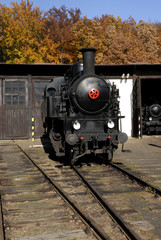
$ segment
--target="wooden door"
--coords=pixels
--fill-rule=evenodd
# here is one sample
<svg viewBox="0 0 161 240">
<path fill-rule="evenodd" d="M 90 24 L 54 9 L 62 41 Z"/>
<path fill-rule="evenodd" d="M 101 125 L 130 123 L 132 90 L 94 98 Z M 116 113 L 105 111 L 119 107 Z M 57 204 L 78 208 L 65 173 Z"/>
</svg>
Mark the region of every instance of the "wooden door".
<svg viewBox="0 0 161 240">
<path fill-rule="evenodd" d="M 3 84 L 3 107 L 2 105 L 3 111 L 3 138 L 6 139 L 27 138 L 29 137 L 29 121 L 28 112 L 29 112 L 28 105 L 28 83 L 27 79 L 4 79 Z"/>
</svg>

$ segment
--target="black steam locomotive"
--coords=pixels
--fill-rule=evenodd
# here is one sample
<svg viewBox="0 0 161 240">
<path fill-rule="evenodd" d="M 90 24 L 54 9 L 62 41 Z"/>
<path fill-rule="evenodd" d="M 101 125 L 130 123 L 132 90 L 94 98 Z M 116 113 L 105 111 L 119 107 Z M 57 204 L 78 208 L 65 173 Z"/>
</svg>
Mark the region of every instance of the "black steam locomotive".
<svg viewBox="0 0 161 240">
<path fill-rule="evenodd" d="M 143 134 L 156 134 L 161 133 L 161 106 L 158 104 L 152 104 L 154 105 L 147 106 L 147 105 L 142 108 L 142 128 Z"/>
<path fill-rule="evenodd" d="M 119 142 L 123 143 L 127 141 L 127 135 L 119 130 L 119 119 L 121 118 L 119 110 L 118 94 L 118 90 L 114 84 L 111 85 L 110 82 L 104 80 L 102 77 L 95 75 L 94 57 L 96 49 L 92 48 L 83 48 L 81 51 L 83 55 L 83 63 L 74 63 L 64 77 L 55 78 L 46 86 L 44 94 L 44 101 L 42 105 L 42 110 L 43 120 L 47 129 L 56 156 L 66 156 L 70 160 L 69 164 L 74 164 L 79 158 L 87 154 L 98 154 L 104 157 L 107 161 L 111 161 L 113 156 L 113 152 L 118 146 Z"/>
</svg>

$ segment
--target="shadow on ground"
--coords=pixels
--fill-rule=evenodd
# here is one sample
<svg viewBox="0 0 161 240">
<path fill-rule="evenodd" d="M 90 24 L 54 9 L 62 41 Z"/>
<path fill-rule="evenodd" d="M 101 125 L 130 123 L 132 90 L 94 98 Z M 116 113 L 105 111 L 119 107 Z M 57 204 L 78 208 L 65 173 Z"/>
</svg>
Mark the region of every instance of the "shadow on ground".
<svg viewBox="0 0 161 240">
<path fill-rule="evenodd" d="M 70 164 L 66 156 L 62 157 L 58 157 L 56 156 L 52 147 L 52 145 L 49 138 L 45 136 L 42 136 L 41 138 L 41 142 L 43 146 L 45 153 L 47 153 L 49 158 L 54 161 L 58 163 L 59 164 L 55 167 L 62 167 Z M 77 166 L 81 166 L 80 167 L 84 165 L 90 166 L 92 163 L 100 165 L 103 164 L 108 164 L 108 162 L 102 157 L 94 156 L 96 155 L 92 154 L 90 155 L 86 155 L 77 160 L 78 161 L 74 164 Z"/>
</svg>

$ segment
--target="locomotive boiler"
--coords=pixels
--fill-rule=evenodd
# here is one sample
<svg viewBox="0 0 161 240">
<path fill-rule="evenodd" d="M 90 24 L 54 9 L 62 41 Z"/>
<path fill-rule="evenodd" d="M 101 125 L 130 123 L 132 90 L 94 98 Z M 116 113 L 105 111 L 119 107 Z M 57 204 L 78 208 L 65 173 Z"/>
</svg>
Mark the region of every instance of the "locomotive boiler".
<svg viewBox="0 0 161 240">
<path fill-rule="evenodd" d="M 75 63 L 63 77 L 54 78 L 46 87 L 44 93 L 44 101 L 42 105 L 42 114 L 45 127 L 46 127 L 56 156 L 66 156 L 70 164 L 74 164 L 79 158 L 87 154 L 102 155 L 106 162 L 111 161 L 113 156 L 113 152 L 118 146 L 118 142 L 123 143 L 127 141 L 127 135 L 119 130 L 119 122 L 121 118 L 120 114 L 118 96 L 119 98 L 119 92 L 115 85 L 110 83 L 100 76 L 95 74 L 95 68 L 94 64 L 95 58 L 95 48 L 83 48 L 81 51 L 83 55 L 83 63 Z"/>
</svg>

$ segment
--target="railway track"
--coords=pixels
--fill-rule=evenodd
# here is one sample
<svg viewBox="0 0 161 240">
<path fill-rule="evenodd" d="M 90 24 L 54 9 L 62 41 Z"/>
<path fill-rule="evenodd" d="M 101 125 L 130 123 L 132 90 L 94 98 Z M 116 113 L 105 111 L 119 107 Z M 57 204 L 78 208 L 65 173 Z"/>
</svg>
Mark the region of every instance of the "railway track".
<svg viewBox="0 0 161 240">
<path fill-rule="evenodd" d="M 0 238 L 1 240 L 5 240 L 5 236 L 4 223 L 3 215 L 2 208 L 1 195 L 0 198 Z"/>
<path fill-rule="evenodd" d="M 0 144 L 0 176 L 2 203 L 1 231 L 1 239 L 10 240 L 32 240 L 39 239 L 43 240 L 60 239 L 88 239 L 92 240 L 96 239 L 91 231 L 87 229 L 86 225 L 85 225 L 64 201 L 53 187 L 40 171 L 24 154 L 15 144 Z"/>
<path fill-rule="evenodd" d="M 94 165 L 90 167 L 90 172 L 87 166 L 82 167 L 81 173 L 87 177 L 87 180 L 96 190 L 103 198 L 105 202 L 109 202 L 113 209 L 114 208 L 117 216 L 122 218 L 125 222 L 135 233 L 139 235 L 139 239 L 161 239 L 161 233 L 160 229 L 161 225 L 160 223 L 161 211 L 161 206 L 160 189 L 144 181 L 138 176 L 124 169 L 114 165 L 113 163 L 108 166 L 103 166 L 103 165 L 99 167 L 94 164 Z"/>
<path fill-rule="evenodd" d="M 84 207 L 85 200 L 81 196 L 85 195 L 89 199 L 90 197 L 86 195 L 89 190 L 82 190 L 82 184 L 79 179 L 76 181 L 77 176 L 73 172 L 75 169 L 76 174 L 83 179 L 86 189 L 89 189 L 90 185 L 90 190 L 97 200 L 103 209 L 103 211 L 97 209 L 96 212 L 105 212 L 104 208 L 109 211 L 112 218 L 115 222 L 119 223 L 119 229 L 120 227 L 128 239 L 155 239 L 154 235 L 155 235 L 157 231 L 155 228 L 155 224 L 157 229 L 160 227 L 156 222 L 156 220 L 149 222 L 152 214 L 158 212 L 158 223 L 161 205 L 160 204 L 160 198 L 156 199 L 156 194 L 159 195 L 160 193 L 158 189 L 151 185 L 145 182 L 141 179 L 131 174 L 124 169 L 122 169 L 117 166 L 113 165 L 109 166 L 101 165 L 99 166 L 94 164 L 89 167 L 86 164 L 78 169 L 78 168 L 71 169 L 70 167 L 55 168 L 56 165 L 52 165 L 51 161 L 49 159 L 51 169 L 50 169 L 52 176 L 53 172 L 53 166 L 54 168 L 54 173 L 56 170 L 58 178 L 54 175 L 54 179 L 60 183 L 59 184 L 71 198 L 79 204 L 79 205 Z M 112 176 L 117 179 L 116 182 L 118 189 L 116 192 L 116 196 L 119 192 L 120 194 L 119 198 L 122 203 L 125 196 L 121 199 L 122 191 L 126 195 L 129 194 L 129 198 L 127 195 L 125 199 L 131 201 L 130 195 L 132 195 L 132 202 L 138 202 L 135 205 L 124 210 L 125 207 L 123 202 L 123 211 L 118 210 L 118 206 L 112 202 L 116 202 L 111 199 L 111 193 L 107 190 L 107 197 L 104 193 L 105 189 L 105 185 L 108 185 L 109 180 L 107 179 Z M 111 230 L 105 228 L 107 224 L 105 220 L 102 221 L 97 219 L 98 220 L 94 222 L 98 222 L 102 227 L 104 233 L 109 232 L 109 236 L 111 237 Z M 145 209 L 140 213 L 140 209 L 146 202 L 146 208 L 150 210 L 146 215 L 144 220 L 144 215 Z M 41 161 L 37 161 L 38 165 L 45 169 L 42 164 L 47 164 L 47 161 L 45 159 L 44 163 Z M 75 186 L 81 186 L 81 195 L 78 191 L 74 190 Z M 111 186 L 113 186 L 115 182 L 115 179 L 111 178 Z M 126 189 L 121 190 L 120 187 L 122 185 L 127 185 Z M 93 171 L 94 176 L 92 178 L 92 182 L 90 179 L 91 175 L 89 174 Z M 88 215 L 93 217 L 93 211 L 89 211 Z M 127 219 L 128 214 L 132 216 L 132 220 Z M 123 181 L 118 184 L 117 185 L 118 179 Z M 144 199 L 144 201 L 140 203 L 140 199 Z M 103 238 L 103 235 L 101 239 L 107 239 L 107 237 Z M 101 189 L 97 187 L 101 185 Z M 99 170 L 97 174 L 97 167 Z M 147 201 L 148 197 L 151 199 Z M 91 206 L 92 210 L 95 208 Z M 103 178 L 103 184 L 101 183 Z M 139 184 L 136 183 L 136 179 Z M 125 201 L 125 205 L 128 203 Z M 146 234 L 144 233 L 146 228 Z M 91 200 L 94 202 L 96 200 Z M 115 235 L 114 239 L 117 237 Z M 88 206 L 85 207 L 88 209 Z M 107 219 L 107 216 L 104 217 Z M 115 167 L 117 170 L 116 172 Z M 85 179 L 84 174 L 86 177 Z"/>
<path fill-rule="evenodd" d="M 81 221 L 87 226 L 92 229 L 92 231 L 97 239 L 157 239 L 155 240 L 161 239 L 160 224 L 161 203 L 159 198 L 154 197 L 160 195 L 160 194 L 157 188 L 153 189 L 151 185 L 147 185 L 143 187 L 143 183 L 138 183 L 142 185 L 136 184 L 136 176 L 133 178 L 132 174 L 127 176 L 125 169 L 123 169 L 123 174 L 119 171 L 122 171 L 119 167 L 114 165 L 108 166 L 103 164 L 99 165 L 93 163 L 89 166 L 86 164 L 72 168 L 58 164 L 58 162 L 53 161 L 44 154 L 39 154 L 37 149 L 33 149 L 27 152 L 25 151 L 19 146 L 20 149 L 25 155 L 39 170 L 43 175 L 54 187 L 64 199 L 80 217 Z"/>
<path fill-rule="evenodd" d="M 86 224 L 86 226 L 92 230 L 97 239 L 109 240 L 118 238 L 119 239 L 127 239 L 127 237 L 130 239 L 141 239 L 137 235 L 128 229 L 124 236 L 120 230 L 123 230 L 123 228 L 116 225 L 113 221 L 109 215 L 110 208 L 105 208 L 98 197 L 97 198 L 96 192 L 93 197 L 90 191 L 89 193 L 90 187 L 89 189 L 88 183 L 84 185 L 79 177 L 80 174 L 77 168 L 72 168 L 69 166 L 65 168 L 61 175 L 53 173 L 52 165 L 47 165 L 46 169 L 46 162 L 42 163 L 43 162 L 39 163 L 31 158 L 27 153 L 23 151 L 23 149 L 19 146 L 20 149 L 26 156 L 41 172 L 44 176 L 54 187 L 58 191 L 61 196 L 72 208 L 79 216 L 82 221 Z M 93 211 L 90 215 L 87 210 L 88 208 Z M 102 224 L 107 225 L 106 229 L 102 227 Z M 104 210 L 108 211 L 103 213 L 103 209 Z M 115 234 L 111 235 L 114 230 Z M 72 198 L 74 194 L 76 198 Z M 74 184 L 70 185 L 72 181 Z M 98 214 L 100 215 L 99 219 L 98 219 Z M 84 211 L 84 209 L 86 203 L 86 207 Z M 82 177 L 84 180 L 86 179 Z M 72 180 L 71 178 L 72 175 Z M 103 198 L 102 201 L 103 203 Z M 103 215 L 103 220 L 102 218 Z"/>
<path fill-rule="evenodd" d="M 161 196 L 161 189 L 158 187 L 148 182 L 143 180 L 141 176 L 139 176 L 136 172 L 128 171 L 124 166 L 123 168 L 118 166 L 117 167 L 117 163 L 109 163 L 109 164 L 112 168 L 117 170 L 126 176 L 133 181 L 137 182 L 138 184 L 146 190 L 154 193 L 156 197 L 159 196 Z"/>
</svg>

